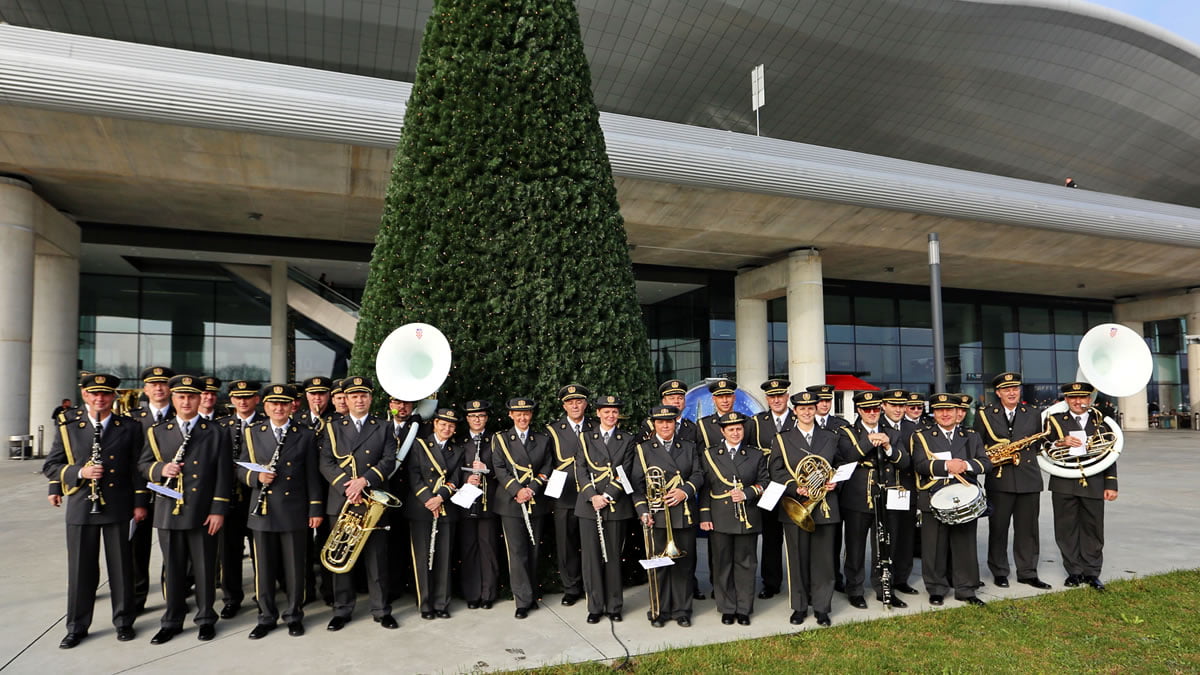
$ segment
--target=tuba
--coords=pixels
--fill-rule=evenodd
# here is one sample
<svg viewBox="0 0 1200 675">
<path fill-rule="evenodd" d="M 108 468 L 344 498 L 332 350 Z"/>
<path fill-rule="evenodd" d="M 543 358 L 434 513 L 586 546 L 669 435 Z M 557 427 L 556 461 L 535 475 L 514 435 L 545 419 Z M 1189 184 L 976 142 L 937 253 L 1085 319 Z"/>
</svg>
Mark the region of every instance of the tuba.
<svg viewBox="0 0 1200 675">
<path fill-rule="evenodd" d="M 410 323 L 395 329 L 380 345 L 376 360 L 377 380 L 381 388 L 394 398 L 406 401 L 420 402 L 437 392 L 447 377 L 451 366 L 451 349 L 445 335 L 434 326 L 422 323 Z M 433 415 L 422 415 L 427 418 Z"/>
<path fill-rule="evenodd" d="M 819 455 L 809 453 L 799 461 L 793 473 L 798 483 L 808 491 L 808 499 L 803 503 L 790 496 L 784 496 L 781 501 L 784 510 L 791 521 L 806 532 L 814 532 L 815 522 L 811 514 L 812 510 L 825 499 L 827 484 L 832 477 L 834 472 L 829 462 Z"/>
<path fill-rule="evenodd" d="M 364 499 L 356 506 L 346 501 L 320 553 L 320 560 L 323 566 L 331 572 L 340 574 L 349 572 L 353 567 L 371 532 L 378 529 L 391 529 L 387 526 L 375 527 L 387 508 L 400 507 L 401 501 L 383 490 L 369 490 L 364 492 Z"/>
</svg>

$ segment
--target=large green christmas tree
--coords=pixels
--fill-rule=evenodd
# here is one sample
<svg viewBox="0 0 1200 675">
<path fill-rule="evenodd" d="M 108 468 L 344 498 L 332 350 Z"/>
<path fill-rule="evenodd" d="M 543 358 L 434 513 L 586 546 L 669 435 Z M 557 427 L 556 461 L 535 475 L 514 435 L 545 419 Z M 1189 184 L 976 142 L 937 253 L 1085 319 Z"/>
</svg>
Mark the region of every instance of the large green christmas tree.
<svg viewBox="0 0 1200 675">
<path fill-rule="evenodd" d="M 652 400 L 653 384 L 646 334 L 637 302 L 628 246 L 582 46 L 576 8 L 571 0 L 437 0 L 427 27 L 366 286 L 351 366 L 354 373 L 372 373 L 379 344 L 396 326 L 425 321 L 445 332 L 453 352 L 453 367 L 439 397 L 448 404 L 481 397 L 500 403 L 513 396 L 531 396 L 542 402 L 543 420 L 559 413 L 554 392 L 565 383 L 578 381 L 599 394 L 617 394 L 633 405 L 632 416 Z"/>
</svg>

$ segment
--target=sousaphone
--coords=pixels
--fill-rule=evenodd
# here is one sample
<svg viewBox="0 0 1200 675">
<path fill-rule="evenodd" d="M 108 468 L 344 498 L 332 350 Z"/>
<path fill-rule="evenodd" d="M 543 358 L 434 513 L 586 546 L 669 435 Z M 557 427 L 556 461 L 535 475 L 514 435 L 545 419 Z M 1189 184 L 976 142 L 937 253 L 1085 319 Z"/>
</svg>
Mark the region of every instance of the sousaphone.
<svg viewBox="0 0 1200 675">
<path fill-rule="evenodd" d="M 434 326 L 423 323 L 409 323 L 396 329 L 381 343 L 376 360 L 376 371 L 378 384 L 391 396 L 401 400 L 417 402 L 418 412 L 424 419 L 430 419 L 436 410 L 437 400 L 425 401 L 443 385 L 451 366 L 451 349 L 445 335 Z"/>
</svg>

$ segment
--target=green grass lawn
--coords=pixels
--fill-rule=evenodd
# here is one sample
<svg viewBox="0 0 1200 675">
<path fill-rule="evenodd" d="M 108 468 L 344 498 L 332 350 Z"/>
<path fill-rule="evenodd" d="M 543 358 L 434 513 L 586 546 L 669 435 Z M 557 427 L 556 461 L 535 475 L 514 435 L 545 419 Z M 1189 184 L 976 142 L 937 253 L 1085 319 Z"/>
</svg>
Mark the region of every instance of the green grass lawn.
<svg viewBox="0 0 1200 675">
<path fill-rule="evenodd" d="M 964 607 L 805 631 L 795 634 L 670 650 L 636 657 L 628 668 L 639 673 L 681 673 L 720 672 L 743 673 L 914 672 L 929 673 L 958 672 L 1200 672 L 1200 570 L 1186 570 L 1163 575 L 1109 583 L 1107 593 L 1081 588 L 1027 598 L 991 602 L 984 608 Z M 544 669 L 548 673 L 596 673 L 612 671 L 607 664 L 588 663 Z"/>
</svg>

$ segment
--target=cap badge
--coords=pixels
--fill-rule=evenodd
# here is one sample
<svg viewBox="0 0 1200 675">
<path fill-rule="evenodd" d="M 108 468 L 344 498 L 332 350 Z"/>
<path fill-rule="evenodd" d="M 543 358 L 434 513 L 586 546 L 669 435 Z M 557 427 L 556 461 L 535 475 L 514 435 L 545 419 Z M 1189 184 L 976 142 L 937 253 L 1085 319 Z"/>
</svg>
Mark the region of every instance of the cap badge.
<svg viewBox="0 0 1200 675">
<path fill-rule="evenodd" d="M 355 377 L 353 381 L 354 385 L 362 385 L 363 381 L 361 377 Z"/>
<path fill-rule="evenodd" d="M 153 370 L 153 374 L 156 375 L 162 375 L 164 370 L 160 367 L 155 367 Z"/>
<path fill-rule="evenodd" d="M 283 392 L 283 387 L 279 385 L 277 385 L 273 387 L 273 393 L 278 394 L 282 394 Z"/>
<path fill-rule="evenodd" d="M 576 387 L 572 386 L 568 386 L 568 394 L 573 394 L 577 392 Z"/>
<path fill-rule="evenodd" d="M 106 376 L 100 375 L 95 377 L 95 383 L 98 384 L 105 384 L 106 380 Z"/>
</svg>

